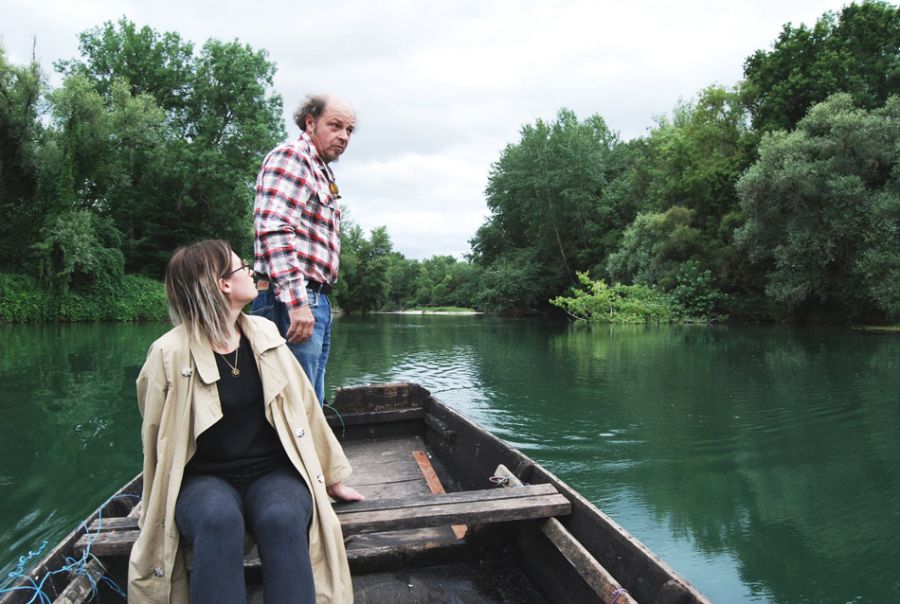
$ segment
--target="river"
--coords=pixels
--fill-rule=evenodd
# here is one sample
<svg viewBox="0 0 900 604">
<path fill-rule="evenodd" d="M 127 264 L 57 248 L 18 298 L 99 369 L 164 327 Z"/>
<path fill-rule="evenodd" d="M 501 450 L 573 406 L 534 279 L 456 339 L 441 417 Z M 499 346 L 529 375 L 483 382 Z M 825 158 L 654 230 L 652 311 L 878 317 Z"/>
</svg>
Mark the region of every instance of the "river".
<svg viewBox="0 0 900 604">
<path fill-rule="evenodd" d="M 756 326 L 585 326 L 561 322 L 476 317 L 379 315 L 365 318 L 347 317 L 336 319 L 327 384 L 334 386 L 401 380 L 414 380 L 552 470 L 615 519 L 715 602 L 900 602 L 900 388 L 900 334 L 858 332 L 847 329 Z M 140 468 L 139 418 L 134 400 L 134 381 L 150 342 L 167 329 L 163 324 L 0 325 L 0 523 L 0 577 L 15 569 L 21 556 L 59 538 Z"/>
</svg>

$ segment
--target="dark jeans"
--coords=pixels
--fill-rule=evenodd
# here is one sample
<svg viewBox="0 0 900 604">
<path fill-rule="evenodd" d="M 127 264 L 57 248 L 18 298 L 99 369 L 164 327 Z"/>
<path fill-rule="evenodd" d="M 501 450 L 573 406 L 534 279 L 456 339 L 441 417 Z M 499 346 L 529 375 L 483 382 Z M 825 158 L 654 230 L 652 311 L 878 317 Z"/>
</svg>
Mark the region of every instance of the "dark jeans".
<svg viewBox="0 0 900 604">
<path fill-rule="evenodd" d="M 332 323 L 331 308 L 329 296 L 307 288 L 307 301 L 315 321 L 313 334 L 309 339 L 301 343 L 288 345 L 300 364 L 314 388 L 321 406 L 325 401 L 325 373 L 329 354 Z M 260 292 L 252 306 L 252 314 L 265 317 L 275 322 L 282 336 L 286 336 L 290 323 L 287 306 L 275 297 L 273 285 L 268 291 Z"/>
<path fill-rule="evenodd" d="M 190 578 L 190 600 L 192 604 L 246 604 L 247 599 L 243 568 L 245 531 L 254 534 L 262 564 L 264 599 L 267 604 L 315 603 L 315 591 L 308 545 L 308 530 L 312 517 L 312 498 L 305 482 L 292 466 L 278 468 L 256 479 L 244 488 L 237 488 L 223 478 L 209 475 L 186 475 L 176 505 L 176 522 L 184 542 L 194 550 Z"/>
</svg>

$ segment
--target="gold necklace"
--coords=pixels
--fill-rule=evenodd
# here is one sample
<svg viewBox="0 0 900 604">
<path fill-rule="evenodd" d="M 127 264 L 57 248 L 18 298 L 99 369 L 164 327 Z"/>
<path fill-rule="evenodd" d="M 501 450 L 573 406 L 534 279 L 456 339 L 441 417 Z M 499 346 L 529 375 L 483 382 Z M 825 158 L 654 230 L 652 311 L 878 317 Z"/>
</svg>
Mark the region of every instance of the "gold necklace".
<svg viewBox="0 0 900 604">
<path fill-rule="evenodd" d="M 235 351 L 235 356 L 234 365 L 231 364 L 223 353 L 218 353 L 231 370 L 231 375 L 236 378 L 240 376 L 240 371 L 238 367 L 238 358 L 240 346 L 240 339 L 238 345 Z"/>
</svg>

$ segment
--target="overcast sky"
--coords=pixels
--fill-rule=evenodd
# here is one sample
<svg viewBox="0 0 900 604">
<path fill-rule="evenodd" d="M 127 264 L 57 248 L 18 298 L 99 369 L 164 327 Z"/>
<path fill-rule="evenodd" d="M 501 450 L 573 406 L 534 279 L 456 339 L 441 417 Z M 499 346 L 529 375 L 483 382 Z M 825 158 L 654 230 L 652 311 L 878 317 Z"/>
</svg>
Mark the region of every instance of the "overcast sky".
<svg viewBox="0 0 900 604">
<path fill-rule="evenodd" d="M 0 40 L 12 62 L 27 63 L 35 39 L 37 58 L 49 75 L 55 60 L 77 56 L 77 34 L 124 15 L 139 26 L 147 25 L 159 32 L 175 31 L 199 48 L 207 39 L 238 40 L 267 51 L 278 67 L 274 86 L 284 99 L 287 130 L 293 138 L 299 133 L 289 117 L 299 100 L 309 92 L 333 92 L 345 97 L 356 107 L 360 128 L 335 169 L 350 219 L 367 229 L 385 224 L 396 249 L 412 259 L 447 253 L 459 257 L 470 251 L 468 242 L 488 214 L 483 194 L 490 168 L 506 145 L 517 141 L 521 127 L 540 118 L 552 120 L 560 107 L 570 107 L 582 118 L 597 112 L 625 139 L 641 136 L 680 99 L 690 99 L 709 84 L 735 85 L 741 78 L 744 58 L 759 48 L 769 49 L 786 22 L 811 24 L 827 10 L 837 11 L 847 2 L 822 0 L 614 1 L 507 2 L 488 0 L 445 2 L 402 1 L 258 2 L 118 0 L 3 0 L 0 4 Z"/>
</svg>

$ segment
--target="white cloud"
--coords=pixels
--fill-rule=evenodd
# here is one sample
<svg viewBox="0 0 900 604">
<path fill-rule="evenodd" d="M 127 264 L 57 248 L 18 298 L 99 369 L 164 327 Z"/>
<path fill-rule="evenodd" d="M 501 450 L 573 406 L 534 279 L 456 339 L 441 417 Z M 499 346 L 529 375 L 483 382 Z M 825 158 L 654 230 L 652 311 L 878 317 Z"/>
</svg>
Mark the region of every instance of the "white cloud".
<svg viewBox="0 0 900 604">
<path fill-rule="evenodd" d="M 757 49 L 770 47 L 786 22 L 812 24 L 825 10 L 839 10 L 844 0 L 636 1 L 596 0 L 547 1 L 475 0 L 435 3 L 413 1 L 301 3 L 278 0 L 265 3 L 227 3 L 192 0 L 89 0 L 80 2 L 7 0 L 0 7 L 0 38 L 12 61 L 22 63 L 31 58 L 32 38 L 37 38 L 37 55 L 48 73 L 53 61 L 76 56 L 79 32 L 123 16 L 159 31 L 176 31 L 199 47 L 209 38 L 241 41 L 266 50 L 279 67 L 274 86 L 284 99 L 288 131 L 297 134 L 289 116 L 304 94 L 322 91 L 342 94 L 356 106 L 361 126 L 344 159 L 335 167 L 352 219 L 365 228 L 386 225 L 398 250 L 412 257 L 463 253 L 487 213 L 483 193 L 489 169 L 505 145 L 516 141 L 521 126 L 538 118 L 552 119 L 560 107 L 570 107 L 583 117 L 597 112 L 626 139 L 644 134 L 656 116 L 670 112 L 679 98 L 691 98 L 701 89 L 714 83 L 733 85 L 741 78 L 744 59 Z"/>
</svg>

